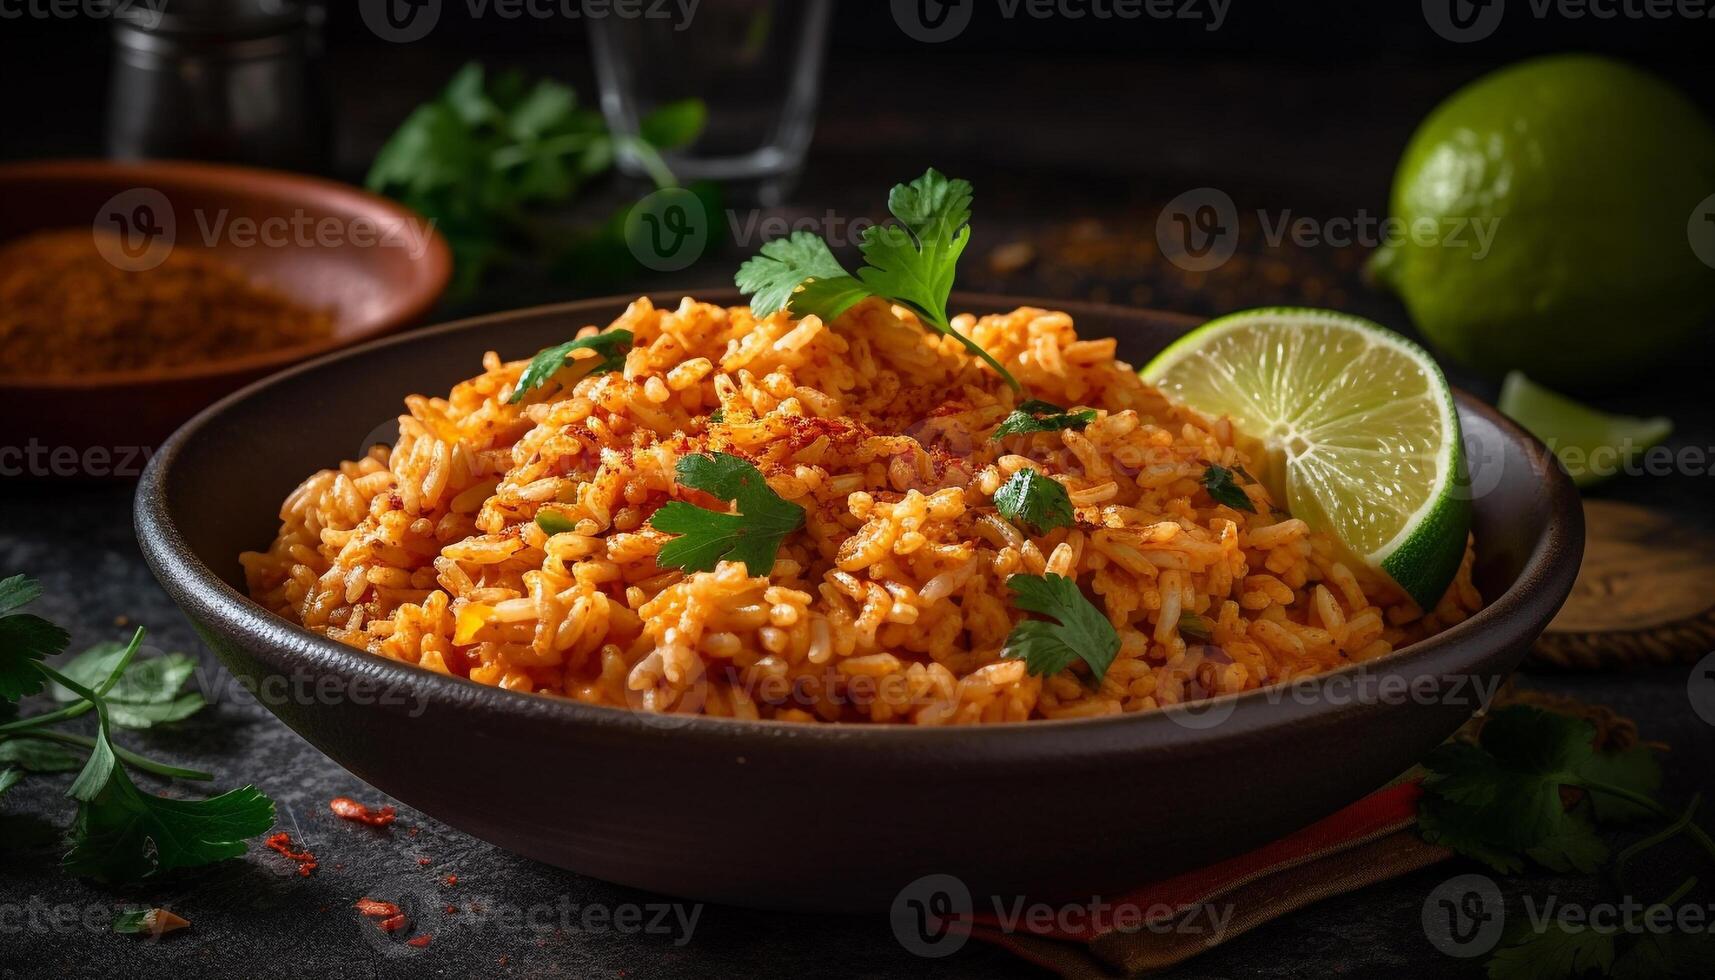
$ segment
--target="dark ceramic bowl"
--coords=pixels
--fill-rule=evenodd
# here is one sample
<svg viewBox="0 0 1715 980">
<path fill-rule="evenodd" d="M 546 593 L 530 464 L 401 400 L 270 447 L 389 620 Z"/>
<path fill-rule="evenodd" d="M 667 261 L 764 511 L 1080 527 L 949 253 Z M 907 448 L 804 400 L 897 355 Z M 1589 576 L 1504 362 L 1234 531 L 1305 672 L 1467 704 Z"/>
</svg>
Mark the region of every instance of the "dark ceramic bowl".
<svg viewBox="0 0 1715 980">
<path fill-rule="evenodd" d="M 583 874 L 686 898 L 778 908 L 853 909 L 883 907 L 918 876 L 940 872 L 961 877 L 976 895 L 1109 896 L 1151 878 L 1230 856 L 1295 830 L 1354 801 L 1402 772 L 1469 718 L 1484 692 L 1513 668 L 1568 594 L 1579 564 L 1583 530 L 1577 495 L 1541 445 L 1488 407 L 1459 395 L 1475 488 L 1476 578 L 1490 605 L 1466 622 L 1397 654 L 1296 686 L 1227 697 L 1204 706 L 1101 719 L 939 729 L 668 718 L 503 691 L 368 655 L 310 633 L 265 611 L 245 597 L 237 554 L 265 546 L 276 531 L 278 502 L 309 473 L 360 453 L 409 392 L 439 393 L 476 372 L 487 349 L 517 359 L 619 313 L 627 301 L 616 297 L 485 317 L 367 345 L 289 370 L 232 395 L 185 424 L 152 461 L 135 498 L 138 535 L 152 570 L 221 657 L 294 731 L 378 789 L 485 841 Z M 1116 335 L 1123 356 L 1138 364 L 1189 327 L 1187 317 L 1037 299 L 1030 304 L 1068 309 L 1086 336 Z M 954 307 L 983 313 L 1020 305 L 1012 298 L 960 296 Z"/>
</svg>

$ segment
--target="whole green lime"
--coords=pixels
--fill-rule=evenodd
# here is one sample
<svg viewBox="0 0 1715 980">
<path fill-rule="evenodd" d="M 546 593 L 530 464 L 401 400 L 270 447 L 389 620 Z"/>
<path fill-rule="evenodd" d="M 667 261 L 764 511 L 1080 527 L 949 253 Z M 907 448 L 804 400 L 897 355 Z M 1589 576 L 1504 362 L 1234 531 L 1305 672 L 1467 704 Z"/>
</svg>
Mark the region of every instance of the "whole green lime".
<svg viewBox="0 0 1715 980">
<path fill-rule="evenodd" d="M 1552 385 L 1584 390 L 1639 375 L 1696 333 L 1715 315 L 1715 269 L 1701 261 L 1691 245 L 1698 209 L 1715 190 L 1715 129 L 1681 93 L 1652 74 L 1610 59 L 1578 55 L 1539 58 L 1498 70 L 1462 88 L 1431 112 L 1412 137 L 1395 176 L 1385 240 L 1370 264 L 1375 277 L 1398 292 L 1422 333 L 1455 358 L 1488 373 L 1520 369 Z"/>
</svg>

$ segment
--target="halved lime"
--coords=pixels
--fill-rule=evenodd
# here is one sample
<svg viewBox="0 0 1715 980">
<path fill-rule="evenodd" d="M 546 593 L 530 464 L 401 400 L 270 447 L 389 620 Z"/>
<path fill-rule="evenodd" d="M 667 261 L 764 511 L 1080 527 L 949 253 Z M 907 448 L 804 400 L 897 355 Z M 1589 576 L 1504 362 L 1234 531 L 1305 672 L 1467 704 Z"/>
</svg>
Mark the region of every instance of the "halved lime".
<svg viewBox="0 0 1715 980">
<path fill-rule="evenodd" d="M 1452 581 L 1464 553 L 1470 521 L 1460 428 L 1451 393 L 1440 368 L 1423 349 L 1395 333 L 1362 318 L 1315 309 L 1273 308 L 1240 312 L 1214 320 L 1179 339 L 1140 371 L 1145 380 L 1205 415 L 1230 417 L 1241 434 L 1262 446 L 1269 486 L 1297 518 L 1336 537 L 1352 556 L 1391 577 L 1422 609 L 1433 609 Z"/>
<path fill-rule="evenodd" d="M 1556 454 L 1576 485 L 1582 487 L 1596 484 L 1620 471 L 1633 456 L 1659 444 L 1672 433 L 1672 422 L 1664 417 L 1643 418 L 1606 414 L 1536 384 L 1519 371 L 1510 372 L 1503 383 L 1497 407 L 1543 441 Z"/>
</svg>

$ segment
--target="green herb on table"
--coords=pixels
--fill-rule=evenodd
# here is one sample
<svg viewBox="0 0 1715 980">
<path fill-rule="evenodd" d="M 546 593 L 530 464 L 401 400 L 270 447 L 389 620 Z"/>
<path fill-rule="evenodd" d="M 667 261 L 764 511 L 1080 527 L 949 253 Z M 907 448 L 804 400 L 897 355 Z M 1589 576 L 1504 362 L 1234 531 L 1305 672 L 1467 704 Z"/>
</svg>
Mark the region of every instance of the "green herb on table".
<svg viewBox="0 0 1715 980">
<path fill-rule="evenodd" d="M 1247 492 L 1234 480 L 1234 471 L 1220 466 L 1212 465 L 1205 470 L 1201 483 L 1212 499 L 1218 503 L 1234 509 L 1252 513 L 1257 511 Z"/>
<path fill-rule="evenodd" d="M 529 392 L 543 385 L 565 366 L 590 365 L 584 376 L 622 370 L 627 352 L 631 349 L 634 337 L 630 330 L 612 329 L 594 335 L 578 338 L 540 351 L 532 359 L 520 377 L 515 389 L 508 401 L 512 404 L 521 403 Z M 591 351 L 594 357 L 577 358 L 572 355 L 578 351 Z"/>
<path fill-rule="evenodd" d="M 912 310 L 923 324 L 940 333 L 952 336 L 1001 375 L 1015 392 L 1023 387 L 1000 362 L 974 341 L 952 329 L 947 306 L 959 258 L 969 242 L 972 192 L 969 181 L 948 178 L 932 168 L 914 181 L 892 187 L 887 205 L 899 224 L 868 226 L 859 247 L 865 262 L 855 275 L 847 272 L 824 241 L 806 230 L 764 245 L 760 254 L 742 265 L 734 279 L 740 290 L 751 295 L 753 313 L 764 317 L 786 307 L 796 316 L 814 315 L 832 321 L 861 300 L 874 295 Z"/>
<path fill-rule="evenodd" d="M 1650 748 L 1640 745 L 1624 751 L 1596 752 L 1591 727 L 1583 720 L 1529 706 L 1512 706 L 1496 710 L 1484 723 L 1476 745 L 1456 741 L 1437 748 L 1425 761 L 1424 795 L 1419 804 L 1419 827 L 1427 841 L 1447 846 L 1504 874 L 1519 873 L 1531 862 L 1561 873 L 1604 871 L 1630 901 L 1635 893 L 1627 879 L 1626 868 L 1639 854 L 1682 835 L 1715 861 L 1715 840 L 1693 821 L 1699 799 L 1677 812 L 1655 798 L 1661 774 Z M 1616 976 L 1705 976 L 1715 946 L 1707 935 L 1624 935 L 1557 920 L 1540 930 L 1530 921 L 1508 931 L 1489 964 L 1489 975 L 1497 980 L 1576 977 L 1595 967 Z M 1639 824 L 1653 820 L 1659 828 L 1614 854 L 1598 830 Z M 1660 908 L 1672 919 L 1673 908 L 1698 882 L 1694 875 L 1647 908 Z M 1566 790 L 1577 791 L 1569 807 Z M 1680 972 L 1695 961 L 1696 970 Z"/>
<path fill-rule="evenodd" d="M 1096 418 L 1096 411 L 1091 409 L 1069 411 L 1046 401 L 1031 399 L 1020 404 L 1001 422 L 992 436 L 997 441 L 1008 436 L 1044 432 L 1067 430 L 1081 430 Z"/>
<path fill-rule="evenodd" d="M 1002 651 L 1002 658 L 1024 660 L 1031 675 L 1053 675 L 1065 670 L 1077 659 L 1087 664 L 1095 681 L 1099 683 L 1119 650 L 1120 639 L 1113 625 L 1082 593 L 1073 580 L 1052 573 L 1041 576 L 1016 574 L 1008 578 L 1006 585 L 1014 594 L 1014 604 L 1021 609 L 1050 617 L 1056 621 L 1026 619 L 1018 623 L 1009 634 Z"/>
<path fill-rule="evenodd" d="M 1018 471 L 995 492 L 993 499 L 999 514 L 1008 521 L 1025 524 L 1039 534 L 1061 527 L 1071 526 L 1074 522 L 1074 510 L 1065 487 L 1057 481 L 1026 468 Z"/>
<path fill-rule="evenodd" d="M 598 111 L 580 106 L 572 88 L 546 78 L 530 83 L 516 71 L 489 78 L 481 64 L 471 63 L 462 68 L 435 99 L 416 108 L 378 153 L 365 182 L 370 189 L 396 199 L 431 220 L 451 246 L 455 259 L 455 292 L 469 293 L 491 267 L 526 253 L 581 248 L 586 242 L 558 241 L 531 215 L 546 207 L 568 204 L 592 181 L 611 172 L 615 157 L 623 153 L 638 161 L 660 187 L 674 184 L 658 152 L 688 145 L 701 134 L 707 111 L 699 99 L 665 105 L 640 120 L 640 139 L 615 137 Z M 604 227 L 596 237 L 612 237 Z"/>
<path fill-rule="evenodd" d="M 654 529 L 678 536 L 662 546 L 656 563 L 690 572 L 713 570 L 720 560 L 741 561 L 753 577 L 769 574 L 783 538 L 804 524 L 804 508 L 779 497 L 767 484 L 761 472 L 746 460 L 723 452 L 682 456 L 675 468 L 679 483 L 737 505 L 737 513 L 714 512 L 683 501 L 671 501 L 658 510 L 649 522 Z"/>
<path fill-rule="evenodd" d="M 180 691 L 195 667 L 189 659 L 173 654 L 146 660 L 136 659 L 145 631 L 138 629 L 127 644 L 98 646 L 56 669 L 45 659 L 62 651 L 68 639 L 64 631 L 19 610 L 41 593 L 34 581 L 18 575 L 0 582 L 0 693 L 8 703 L 51 685 L 58 709 L 0 723 L 0 792 L 19 782 L 24 773 L 80 770 L 68 793 L 79 804 L 63 866 L 72 873 L 106 881 L 129 882 L 172 869 L 202 865 L 244 853 L 246 839 L 265 833 L 274 823 L 274 803 L 251 786 L 205 800 L 172 800 L 139 790 L 126 768 L 169 778 L 208 780 L 211 775 L 152 760 L 118 746 L 111 738 L 115 727 L 145 728 L 180 719 L 203 706 L 201 696 Z M 63 731 L 57 726 L 94 711 L 98 723 L 95 737 Z"/>
</svg>

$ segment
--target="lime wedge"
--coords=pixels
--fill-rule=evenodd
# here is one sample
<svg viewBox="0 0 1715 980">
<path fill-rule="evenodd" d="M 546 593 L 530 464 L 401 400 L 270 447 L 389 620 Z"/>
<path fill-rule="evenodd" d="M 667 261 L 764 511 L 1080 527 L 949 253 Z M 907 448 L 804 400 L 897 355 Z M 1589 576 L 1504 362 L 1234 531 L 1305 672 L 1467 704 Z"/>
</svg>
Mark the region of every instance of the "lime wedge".
<svg viewBox="0 0 1715 980">
<path fill-rule="evenodd" d="M 1261 446 L 1270 487 L 1296 517 L 1336 538 L 1352 557 L 1391 577 L 1422 609 L 1433 609 L 1451 582 L 1463 557 L 1470 520 L 1470 501 L 1465 493 L 1461 434 L 1451 392 L 1438 366 L 1424 350 L 1390 330 L 1358 317 L 1314 309 L 1274 308 L 1246 311 L 1219 318 L 1182 337 L 1141 370 L 1143 379 L 1205 415 L 1230 417 L 1243 435 Z"/>
<path fill-rule="evenodd" d="M 1664 417 L 1642 418 L 1605 414 L 1538 385 L 1517 370 L 1506 375 L 1497 407 L 1545 443 L 1556 455 L 1578 487 L 1596 484 L 1618 472 L 1633 455 L 1660 444 L 1672 432 L 1672 422 Z"/>
</svg>

